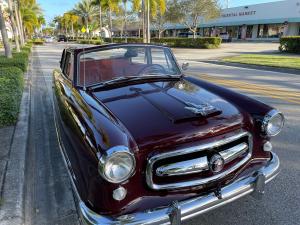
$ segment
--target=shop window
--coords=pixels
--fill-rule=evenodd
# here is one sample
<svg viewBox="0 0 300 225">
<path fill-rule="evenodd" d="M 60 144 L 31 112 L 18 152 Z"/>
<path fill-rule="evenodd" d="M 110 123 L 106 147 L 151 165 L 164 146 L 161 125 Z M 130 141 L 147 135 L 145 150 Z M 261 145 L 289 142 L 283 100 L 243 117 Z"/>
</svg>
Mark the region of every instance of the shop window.
<svg viewBox="0 0 300 225">
<path fill-rule="evenodd" d="M 234 26 L 230 26 L 232 27 L 227 27 L 227 31 L 231 39 L 232 38 L 237 38 L 238 34 L 238 27 Z"/>
<path fill-rule="evenodd" d="M 265 24 L 263 25 L 259 25 L 258 30 L 258 38 L 278 38 L 282 36 L 284 31 L 284 26 L 281 24 Z"/>
<path fill-rule="evenodd" d="M 246 34 L 246 38 L 252 38 L 252 35 L 253 27 L 254 26 L 251 25 L 247 26 Z"/>
</svg>

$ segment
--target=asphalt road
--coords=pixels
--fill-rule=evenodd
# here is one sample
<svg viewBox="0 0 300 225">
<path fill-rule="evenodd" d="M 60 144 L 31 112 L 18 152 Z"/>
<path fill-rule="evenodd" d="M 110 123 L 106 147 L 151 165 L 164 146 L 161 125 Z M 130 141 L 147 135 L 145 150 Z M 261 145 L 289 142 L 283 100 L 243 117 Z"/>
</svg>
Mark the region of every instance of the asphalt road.
<svg viewBox="0 0 300 225">
<path fill-rule="evenodd" d="M 262 225 L 266 224 L 287 225 L 295 225 L 300 224 L 300 153 L 299 149 L 300 141 L 300 75 L 295 75 L 223 66 L 198 62 L 190 60 L 190 68 L 186 73 L 205 79 L 247 94 L 279 109 L 285 114 L 287 120 L 283 132 L 273 139 L 274 150 L 280 157 L 282 170 L 279 176 L 267 185 L 266 193 L 263 199 L 259 201 L 249 196 L 193 219 L 184 224 L 191 225 L 225 225 Z M 51 105 L 52 98 L 51 75 L 53 68 L 57 67 L 62 50 L 66 43 L 37 46 L 33 56 L 32 90 L 29 147 L 29 154 L 27 160 L 26 207 L 25 211 L 26 219 L 26 224 L 50 224 L 77 224 L 76 213 L 69 181 L 58 149 L 53 122 L 53 115 Z M 175 55 L 182 60 L 190 59 L 187 54 L 176 51 Z M 203 54 L 200 49 L 198 54 Z"/>
</svg>

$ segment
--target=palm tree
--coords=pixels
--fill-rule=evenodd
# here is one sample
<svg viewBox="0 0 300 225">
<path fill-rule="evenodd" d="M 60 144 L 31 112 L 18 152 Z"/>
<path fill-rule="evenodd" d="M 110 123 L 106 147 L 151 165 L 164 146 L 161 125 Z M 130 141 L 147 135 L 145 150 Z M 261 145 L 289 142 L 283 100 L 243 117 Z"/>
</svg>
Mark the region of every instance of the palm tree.
<svg viewBox="0 0 300 225">
<path fill-rule="evenodd" d="M 69 13 L 64 13 L 64 14 L 61 21 L 62 25 L 65 29 L 66 36 L 67 34 L 68 36 L 68 28 L 71 21 L 70 22 L 71 16 Z"/>
<path fill-rule="evenodd" d="M 24 46 L 25 44 L 25 39 L 22 21 L 21 18 L 21 16 L 19 4 L 20 4 L 19 1 L 14 1 L 14 12 L 16 20 L 18 32 L 20 36 L 20 42 L 21 46 Z"/>
<path fill-rule="evenodd" d="M 23 28 L 24 36 L 29 36 L 33 34 L 34 30 L 40 26 L 39 20 L 39 16 L 43 15 L 42 14 L 42 10 L 38 3 L 37 5 L 35 0 L 18 0 L 21 17 L 22 24 Z"/>
<path fill-rule="evenodd" d="M 16 22 L 13 12 L 13 4 L 12 0 L 8 0 L 8 4 L 9 16 L 12 27 L 14 37 L 16 46 L 16 51 L 19 52 L 20 52 L 20 48 L 19 37 L 17 30 Z"/>
<path fill-rule="evenodd" d="M 8 58 L 12 58 L 12 54 L 11 49 L 8 38 L 5 22 L 5 20 L 3 14 L 2 7 L 0 4 L 0 26 L 2 38 L 2 40 L 5 50 L 5 56 Z"/>
<path fill-rule="evenodd" d="M 104 0 L 93 0 L 92 3 L 93 4 L 99 7 L 99 24 L 100 30 L 101 32 L 102 24 L 102 6 L 104 2 Z"/>
<path fill-rule="evenodd" d="M 43 15 L 39 15 L 37 19 L 38 22 L 37 27 L 41 32 L 42 25 L 45 25 L 46 23 L 46 21 Z"/>
<path fill-rule="evenodd" d="M 103 7 L 107 10 L 108 10 L 109 23 L 109 27 L 110 31 L 111 42 L 113 41 L 112 36 L 112 14 L 113 12 L 118 13 L 120 9 L 119 2 L 120 4 L 120 0 L 104 0 L 103 5 Z"/>
<path fill-rule="evenodd" d="M 78 23 L 79 17 L 78 16 L 74 14 L 70 14 L 70 18 L 71 26 L 72 37 L 74 38 L 74 25 Z"/>
<path fill-rule="evenodd" d="M 127 1 L 129 0 L 122 0 L 122 1 L 124 5 L 124 22 L 125 24 L 124 25 L 125 41 L 127 44 Z"/>
<path fill-rule="evenodd" d="M 144 42 L 150 43 L 150 16 L 152 16 L 152 18 L 155 18 L 157 14 L 158 10 L 162 16 L 165 13 L 166 9 L 166 0 L 133 0 L 133 9 L 137 12 L 141 10 L 142 8 L 143 14 L 143 18 L 145 26 L 145 30 L 144 28 L 143 31 Z"/>
<path fill-rule="evenodd" d="M 53 22 L 55 25 L 56 23 L 59 31 L 60 34 L 62 32 L 63 24 L 62 25 L 63 21 L 62 16 L 55 16 L 53 20 Z"/>
<path fill-rule="evenodd" d="M 88 36 L 89 34 L 89 24 L 98 13 L 97 11 L 97 7 L 93 4 L 92 5 L 92 0 L 83 0 L 74 6 L 76 7 L 71 11 L 75 14 L 80 18 L 83 24 L 85 24 Z"/>
</svg>

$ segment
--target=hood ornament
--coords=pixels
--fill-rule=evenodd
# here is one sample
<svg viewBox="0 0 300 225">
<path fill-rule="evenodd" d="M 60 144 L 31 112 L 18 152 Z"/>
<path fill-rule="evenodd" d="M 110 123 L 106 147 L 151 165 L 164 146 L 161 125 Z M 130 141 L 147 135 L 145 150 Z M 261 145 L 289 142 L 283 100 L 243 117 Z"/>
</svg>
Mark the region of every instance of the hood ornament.
<svg viewBox="0 0 300 225">
<path fill-rule="evenodd" d="M 189 110 L 196 114 L 198 114 L 202 116 L 207 116 L 211 114 L 220 111 L 209 103 L 205 103 L 197 104 L 189 102 L 186 102 L 186 104 L 185 109 Z"/>
</svg>

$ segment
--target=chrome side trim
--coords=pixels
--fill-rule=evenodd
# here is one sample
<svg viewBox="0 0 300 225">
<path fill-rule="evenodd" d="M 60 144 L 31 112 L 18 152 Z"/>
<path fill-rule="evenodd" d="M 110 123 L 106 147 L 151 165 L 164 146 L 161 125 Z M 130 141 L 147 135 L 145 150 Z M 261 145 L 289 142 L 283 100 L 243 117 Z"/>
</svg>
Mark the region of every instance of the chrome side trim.
<svg viewBox="0 0 300 225">
<path fill-rule="evenodd" d="M 240 167 L 244 164 L 251 158 L 252 152 L 252 135 L 248 132 L 244 131 L 242 132 L 222 140 L 217 141 L 205 144 L 198 146 L 194 146 L 187 148 L 176 150 L 177 151 L 168 152 L 156 155 L 148 159 L 148 164 L 146 170 L 146 179 L 147 185 L 151 188 L 155 190 L 159 190 L 176 189 L 189 187 L 198 186 L 211 182 L 218 180 L 226 176 L 234 171 Z M 229 169 L 225 171 L 210 177 L 195 180 L 166 184 L 155 184 L 153 181 L 153 166 L 156 161 L 167 158 L 175 156 L 183 155 L 196 152 L 214 148 L 230 143 L 241 138 L 246 136 L 248 137 L 249 147 L 249 152 L 246 157 L 233 166 Z"/>
<path fill-rule="evenodd" d="M 248 144 L 246 143 L 241 143 L 233 147 L 220 152 L 219 153 L 222 157 L 224 159 L 225 163 L 228 163 L 245 153 L 247 152 L 248 148 Z"/>
<path fill-rule="evenodd" d="M 190 174 L 196 173 L 210 169 L 209 168 L 207 156 L 203 157 L 202 157 L 190 160 L 184 161 L 179 162 L 165 165 L 157 168 L 156 171 L 157 176 L 172 176 Z"/>
<path fill-rule="evenodd" d="M 176 203 L 175 210 L 173 203 L 170 207 L 152 209 L 144 212 L 136 212 L 132 214 L 123 215 L 116 218 L 98 214 L 89 209 L 82 201 L 80 201 L 79 208 L 80 217 L 84 225 L 108 225 L 125 224 L 132 225 L 145 224 L 162 225 L 171 224 L 170 217 L 170 212 L 174 212 L 174 217 L 178 218 L 182 217 L 180 222 L 202 214 L 236 200 L 251 193 L 262 192 L 262 182 L 267 183 L 277 176 L 280 170 L 279 168 L 280 164 L 279 159 L 275 153 L 271 153 L 272 155 L 270 161 L 256 172 L 241 178 L 230 184 L 220 189 L 220 191 L 222 198 L 218 198 L 215 193 L 211 193 L 193 198 L 188 200 Z M 180 217 L 178 214 L 180 208 Z"/>
</svg>

